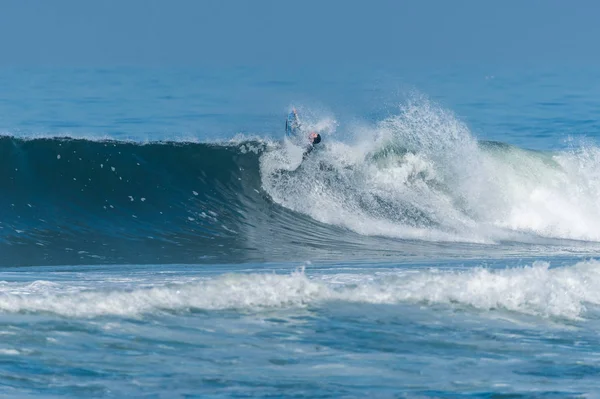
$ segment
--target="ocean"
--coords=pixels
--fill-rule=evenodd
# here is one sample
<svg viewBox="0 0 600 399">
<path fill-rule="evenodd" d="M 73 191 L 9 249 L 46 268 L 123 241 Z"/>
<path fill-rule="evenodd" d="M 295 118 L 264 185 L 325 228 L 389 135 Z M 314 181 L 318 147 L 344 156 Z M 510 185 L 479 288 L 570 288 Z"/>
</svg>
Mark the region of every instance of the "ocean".
<svg viewBox="0 0 600 399">
<path fill-rule="evenodd" d="M 600 396 L 600 153 L 600 73 L 597 69 L 562 66 L 416 67 L 315 65 L 308 67 L 262 65 L 257 67 L 137 68 L 7 68 L 0 69 L 0 307 L 0 397 L 277 398 L 592 398 Z M 302 148 L 284 139 L 285 117 L 292 107 L 297 107 L 304 129 L 319 131 L 324 140 L 304 160 Z"/>
</svg>

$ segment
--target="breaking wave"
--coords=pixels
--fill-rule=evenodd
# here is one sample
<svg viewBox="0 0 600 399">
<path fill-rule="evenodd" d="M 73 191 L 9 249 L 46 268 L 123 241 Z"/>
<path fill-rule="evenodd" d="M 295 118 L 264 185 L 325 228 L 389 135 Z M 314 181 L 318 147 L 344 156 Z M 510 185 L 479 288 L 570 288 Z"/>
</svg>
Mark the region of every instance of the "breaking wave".
<svg viewBox="0 0 600 399">
<path fill-rule="evenodd" d="M 560 152 L 536 152 L 497 142 L 480 142 L 453 114 L 425 101 L 417 101 L 404 105 L 399 112 L 371 126 L 355 129 L 353 138 L 336 139 L 335 135 L 326 135 L 322 144 L 303 161 L 303 150 L 291 144 L 257 139 L 215 143 L 159 142 L 144 143 L 51 137 L 30 139 L 0 136 L 0 262 L 4 265 L 31 264 L 237 262 L 362 256 L 366 257 L 437 252 L 450 242 L 475 248 L 496 248 L 500 243 L 553 245 L 564 249 L 600 241 L 600 150 L 594 146 L 582 146 Z"/>
</svg>

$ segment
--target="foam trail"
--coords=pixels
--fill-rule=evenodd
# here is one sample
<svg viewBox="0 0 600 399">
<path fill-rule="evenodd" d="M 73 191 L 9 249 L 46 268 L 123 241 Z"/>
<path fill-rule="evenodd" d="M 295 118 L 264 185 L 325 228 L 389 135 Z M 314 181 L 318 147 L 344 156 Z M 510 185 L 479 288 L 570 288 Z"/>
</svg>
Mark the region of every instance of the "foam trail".
<svg viewBox="0 0 600 399">
<path fill-rule="evenodd" d="M 600 305 L 600 262 L 592 260 L 578 263 L 570 267 L 550 268 L 547 262 L 535 262 L 531 266 L 496 270 L 482 268 L 467 270 L 401 270 L 374 275 L 368 274 L 341 274 L 312 277 L 299 270 L 289 275 L 269 274 L 231 274 L 180 283 L 153 281 L 138 281 L 125 288 L 114 287 L 102 281 L 88 282 L 79 281 L 55 283 L 40 281 L 29 283 L 4 283 L 0 285 L 0 311 L 4 313 L 51 313 L 69 317 L 123 316 L 130 317 L 159 312 L 180 312 L 192 309 L 256 311 L 263 309 L 315 306 L 327 306 L 328 301 L 341 301 L 350 303 L 443 305 L 477 309 L 481 311 L 503 310 L 536 316 L 575 319 L 585 316 L 587 305 Z"/>
</svg>

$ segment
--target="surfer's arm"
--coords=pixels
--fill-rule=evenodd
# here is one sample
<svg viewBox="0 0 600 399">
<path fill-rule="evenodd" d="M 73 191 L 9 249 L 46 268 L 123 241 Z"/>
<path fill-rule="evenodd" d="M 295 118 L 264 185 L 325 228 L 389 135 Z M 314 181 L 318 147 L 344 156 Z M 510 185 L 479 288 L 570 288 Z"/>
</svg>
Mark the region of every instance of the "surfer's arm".
<svg viewBox="0 0 600 399">
<path fill-rule="evenodd" d="M 303 160 L 305 160 L 312 151 L 313 151 L 314 147 L 313 145 L 309 145 L 305 150 L 303 154 Z"/>
</svg>

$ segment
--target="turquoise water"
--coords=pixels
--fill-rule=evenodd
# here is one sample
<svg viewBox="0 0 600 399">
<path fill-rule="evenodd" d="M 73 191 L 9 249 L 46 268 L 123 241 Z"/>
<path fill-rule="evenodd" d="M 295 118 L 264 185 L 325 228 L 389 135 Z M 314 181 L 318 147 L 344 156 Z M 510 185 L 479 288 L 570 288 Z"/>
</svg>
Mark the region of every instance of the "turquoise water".
<svg viewBox="0 0 600 399">
<path fill-rule="evenodd" d="M 0 394 L 9 397 L 429 397 L 595 397 L 598 390 L 599 321 L 600 177 L 598 74 L 596 70 L 498 67 L 464 69 L 322 68 L 141 69 L 4 69 L 0 71 L 0 168 Z M 301 148 L 283 140 L 285 117 L 292 105 L 298 108 L 305 127 L 320 131 L 324 141 L 303 161 Z"/>
</svg>

